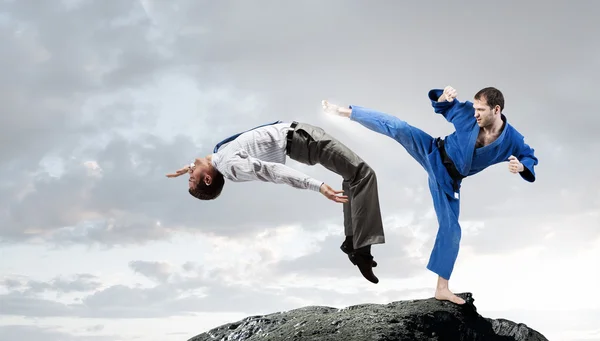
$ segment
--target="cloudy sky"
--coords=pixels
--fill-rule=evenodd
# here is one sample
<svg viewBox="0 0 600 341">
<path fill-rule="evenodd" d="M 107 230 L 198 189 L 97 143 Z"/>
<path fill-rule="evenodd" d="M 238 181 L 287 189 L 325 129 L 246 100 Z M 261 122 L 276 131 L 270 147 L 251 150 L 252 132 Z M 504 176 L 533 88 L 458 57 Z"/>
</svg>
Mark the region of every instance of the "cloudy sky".
<svg viewBox="0 0 600 341">
<path fill-rule="evenodd" d="M 526 323 L 553 340 L 600 340 L 600 296 L 596 294 L 600 273 L 600 187 L 595 181 L 600 171 L 597 101 L 600 49 L 597 43 L 599 5 L 595 1 L 561 2 L 429 2 L 409 5 L 388 1 L 372 5 L 358 1 L 261 1 L 61 0 L 50 1 L 0 0 L 0 161 L 0 340 L 155 340 L 182 341 L 218 325 L 248 316 L 316 304 L 338 307 L 370 302 L 379 303 L 432 296 L 437 277 L 425 268 L 437 227 L 424 172 L 396 142 L 348 121 L 327 116 L 320 111 L 320 100 L 366 106 L 394 114 L 438 137 L 452 132 L 452 126 L 432 110 L 426 93 L 432 88 L 455 87 L 463 101 L 485 86 L 496 86 L 505 93 L 507 119 L 521 131 L 540 159 L 535 184 L 509 173 L 505 164 L 495 166 L 463 182 L 461 217 L 463 241 L 450 289 L 473 292 L 480 314 Z M 279 185 L 257 183 L 227 184 L 220 200 L 203 203 L 188 196 L 186 177 L 168 179 L 163 175 L 208 152 L 225 135 L 276 119 L 304 121 L 321 126 L 357 152 L 377 170 L 387 243 L 373 248 L 380 284 L 368 283 L 337 248 L 342 240 L 342 207 L 316 193 Z M 342 179 L 319 166 L 307 167 L 290 160 L 289 164 L 339 189 Z M 238 200 L 252 194 L 254 201 Z"/>
</svg>

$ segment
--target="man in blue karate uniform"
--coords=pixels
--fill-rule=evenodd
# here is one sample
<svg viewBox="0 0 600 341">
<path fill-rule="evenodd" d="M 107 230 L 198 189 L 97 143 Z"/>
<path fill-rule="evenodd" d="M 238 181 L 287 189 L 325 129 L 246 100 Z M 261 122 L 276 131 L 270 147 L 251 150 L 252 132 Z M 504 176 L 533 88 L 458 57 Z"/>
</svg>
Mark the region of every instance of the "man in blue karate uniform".
<svg viewBox="0 0 600 341">
<path fill-rule="evenodd" d="M 448 283 L 458 255 L 461 233 L 459 222 L 460 190 L 462 179 L 475 174 L 494 164 L 507 161 L 509 171 L 520 175 L 525 181 L 532 182 L 536 181 L 534 168 L 538 163 L 533 149 L 524 142 L 524 137 L 509 123 L 502 111 L 504 107 L 504 96 L 498 89 L 491 87 L 483 88 L 475 94 L 473 102 L 467 101 L 461 102 L 456 99 L 456 90 L 448 86 L 443 89 L 431 89 L 428 94 L 435 113 L 440 114 L 455 127 L 455 132 L 443 138 L 435 138 L 421 130 L 394 116 L 375 110 L 353 105 L 347 108 L 322 101 L 324 110 L 350 119 L 378 133 L 391 137 L 402 145 L 406 150 L 428 173 L 428 183 L 439 225 L 436 239 L 426 268 L 438 275 L 435 297 L 440 300 L 448 300 L 458 304 L 465 304 L 464 300 L 449 291 Z"/>
</svg>

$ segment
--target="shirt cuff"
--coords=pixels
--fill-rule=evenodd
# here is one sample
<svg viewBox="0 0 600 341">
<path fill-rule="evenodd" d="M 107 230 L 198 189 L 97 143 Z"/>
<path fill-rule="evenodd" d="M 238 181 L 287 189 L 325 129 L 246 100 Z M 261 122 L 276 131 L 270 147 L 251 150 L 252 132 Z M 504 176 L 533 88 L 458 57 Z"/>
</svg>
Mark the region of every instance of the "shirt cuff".
<svg viewBox="0 0 600 341">
<path fill-rule="evenodd" d="M 308 182 L 308 189 L 318 192 L 320 192 L 320 188 L 323 183 L 324 182 L 311 178 Z"/>
</svg>

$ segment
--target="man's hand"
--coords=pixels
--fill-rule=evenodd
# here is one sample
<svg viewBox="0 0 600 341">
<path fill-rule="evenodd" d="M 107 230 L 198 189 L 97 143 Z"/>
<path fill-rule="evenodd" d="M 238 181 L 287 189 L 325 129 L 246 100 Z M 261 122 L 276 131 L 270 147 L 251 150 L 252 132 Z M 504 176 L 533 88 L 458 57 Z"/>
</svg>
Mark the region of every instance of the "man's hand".
<svg viewBox="0 0 600 341">
<path fill-rule="evenodd" d="M 511 155 L 509 158 L 509 163 L 508 167 L 510 172 L 515 174 L 523 171 L 524 170 L 524 166 L 523 165 L 515 156 Z"/>
<path fill-rule="evenodd" d="M 187 165 L 182 168 L 178 170 L 174 173 L 167 174 L 166 176 L 170 178 L 172 178 L 180 176 L 189 172 L 191 168 L 191 165 Z"/>
<path fill-rule="evenodd" d="M 446 86 L 441 96 L 439 97 L 438 102 L 446 101 L 451 102 L 455 99 L 457 95 L 457 91 L 452 87 L 450 86 Z"/>
<path fill-rule="evenodd" d="M 321 104 L 324 111 L 325 112 L 329 114 L 333 114 L 348 118 L 351 114 L 351 109 L 342 107 L 341 106 L 330 103 L 326 100 L 322 100 Z"/>
<path fill-rule="evenodd" d="M 329 199 L 338 203 L 347 203 L 349 198 L 345 195 L 339 195 L 344 192 L 342 191 L 344 190 L 334 190 L 328 185 L 324 183 L 323 183 L 320 188 L 320 193 L 322 194 Z"/>
</svg>

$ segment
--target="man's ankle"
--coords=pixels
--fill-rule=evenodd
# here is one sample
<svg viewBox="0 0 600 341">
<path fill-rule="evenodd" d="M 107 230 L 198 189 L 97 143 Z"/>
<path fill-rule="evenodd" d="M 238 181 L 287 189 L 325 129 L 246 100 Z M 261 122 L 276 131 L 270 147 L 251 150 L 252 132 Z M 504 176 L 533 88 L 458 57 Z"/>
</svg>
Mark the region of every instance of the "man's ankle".
<svg viewBox="0 0 600 341">
<path fill-rule="evenodd" d="M 371 251 L 371 245 L 369 245 L 356 249 L 355 250 L 357 253 L 368 254 L 370 255 Z"/>
<path fill-rule="evenodd" d="M 449 281 L 446 279 L 440 276 L 439 275 L 436 287 L 436 290 L 448 290 L 449 286 Z"/>
</svg>

